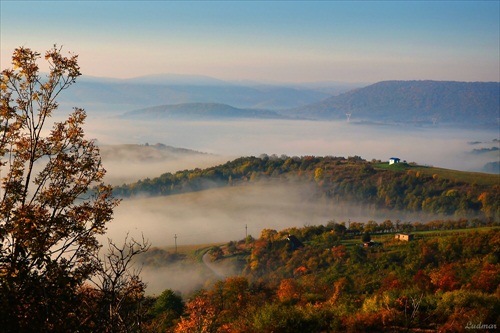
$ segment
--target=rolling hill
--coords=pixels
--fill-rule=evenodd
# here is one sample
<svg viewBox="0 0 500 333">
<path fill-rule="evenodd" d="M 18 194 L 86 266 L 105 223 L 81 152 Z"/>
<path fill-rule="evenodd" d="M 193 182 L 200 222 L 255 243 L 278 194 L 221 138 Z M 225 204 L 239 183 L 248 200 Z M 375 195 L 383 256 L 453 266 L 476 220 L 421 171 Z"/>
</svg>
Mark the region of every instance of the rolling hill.
<svg viewBox="0 0 500 333">
<path fill-rule="evenodd" d="M 330 97 L 320 102 L 282 112 L 287 115 L 318 119 L 346 119 L 346 114 L 351 113 L 351 121 L 363 121 L 434 124 L 432 123 L 492 125 L 498 126 L 498 120 L 500 109 L 500 82 L 462 82 L 440 81 L 382 81 L 366 87 L 353 90 L 336 96 Z"/>
<path fill-rule="evenodd" d="M 209 188 L 254 184 L 259 181 L 298 182 L 308 186 L 314 183 L 316 199 L 327 198 L 333 202 L 343 200 L 355 201 L 385 209 L 431 214 L 475 216 L 498 218 L 500 214 L 500 199 L 499 175 L 465 172 L 412 165 L 404 163 L 394 164 L 368 162 L 357 156 L 347 158 L 330 156 L 324 157 L 307 156 L 303 157 L 263 157 L 242 157 L 224 164 L 204 169 L 186 170 L 175 173 L 165 173 L 156 178 L 114 188 L 115 196 L 126 197 L 146 194 L 149 196 L 168 195 L 205 190 Z"/>
<path fill-rule="evenodd" d="M 160 143 L 150 145 L 150 144 L 141 145 L 137 144 L 104 145 L 99 146 L 101 155 L 103 159 L 112 161 L 114 160 L 130 162 L 147 162 L 174 159 L 183 156 L 192 156 L 207 155 L 205 153 L 183 148 L 174 147 Z"/>
<path fill-rule="evenodd" d="M 228 161 L 224 157 L 217 155 L 184 148 L 179 148 L 166 145 L 160 143 L 152 144 L 99 144 L 100 155 L 107 171 L 105 178 L 107 183 L 113 185 L 117 185 L 133 182 L 150 177 L 154 177 L 160 174 L 168 171 L 172 172 L 184 168 L 204 168 L 219 164 Z"/>
<path fill-rule="evenodd" d="M 246 118 L 282 119 L 287 117 L 276 112 L 267 110 L 247 109 L 236 108 L 226 104 L 214 103 L 182 103 L 184 104 L 163 105 L 136 110 L 128 112 L 122 115 L 122 118 L 129 119 L 165 119 L 169 118 L 182 119 L 223 119 Z"/>
<path fill-rule="evenodd" d="M 352 122 L 396 123 L 400 124 L 431 125 L 441 124 L 461 126 L 497 126 L 500 113 L 500 82 L 462 82 L 440 81 L 383 81 L 363 88 L 359 88 L 310 104 L 285 110 L 274 109 L 276 105 L 286 105 L 281 100 L 290 94 L 289 88 L 281 87 L 268 88 L 269 98 L 254 103 L 252 107 L 235 107 L 224 103 L 206 102 L 202 103 L 196 102 L 169 104 L 139 109 L 123 114 L 124 118 L 160 119 L 167 118 L 199 119 L 214 118 L 224 119 L 233 118 L 294 119 L 333 120 L 345 120 L 348 113 Z M 308 100 L 299 94 L 289 102 L 303 104 Z M 222 83 L 216 81 L 211 84 L 210 89 L 223 87 Z M 232 105 L 252 104 L 240 99 Z M 203 85 L 198 86 L 200 92 L 208 88 L 205 80 Z M 200 101 L 207 101 L 206 97 L 198 96 Z M 245 98 L 250 101 L 252 94 Z"/>
</svg>

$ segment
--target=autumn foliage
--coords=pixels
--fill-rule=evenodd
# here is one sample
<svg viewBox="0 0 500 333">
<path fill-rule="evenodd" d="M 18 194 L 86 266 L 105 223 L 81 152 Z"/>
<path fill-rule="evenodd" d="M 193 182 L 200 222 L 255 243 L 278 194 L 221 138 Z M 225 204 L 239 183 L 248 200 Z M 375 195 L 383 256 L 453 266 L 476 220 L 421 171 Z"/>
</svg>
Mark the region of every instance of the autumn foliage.
<svg viewBox="0 0 500 333">
<path fill-rule="evenodd" d="M 129 264 L 126 257 L 105 256 L 106 260 L 113 260 L 113 268 L 120 266 L 123 270 L 108 271 L 99 254 L 100 245 L 97 237 L 105 233 L 107 223 L 111 221 L 113 212 L 119 201 L 113 198 L 110 186 L 103 183 L 105 170 L 102 166 L 98 148 L 93 141 L 86 139 L 82 127 L 86 118 L 85 110 L 77 108 L 63 121 L 51 125 L 49 121 L 58 108 L 57 97 L 81 75 L 77 55 L 63 55 L 60 48 L 54 47 L 44 55 L 50 71 L 45 77 L 40 74 L 38 64 L 42 54 L 23 47 L 16 49 L 12 57 L 13 69 L 2 70 L 0 84 L 0 327 L 3 332 L 123 332 L 123 320 L 116 317 L 126 318 L 125 307 L 143 298 L 144 288 L 137 276 L 128 274 Z M 124 281 L 130 289 L 108 288 L 102 279 L 90 287 L 89 283 L 98 276 L 108 274 L 110 279 Z M 126 252 L 132 247 L 140 245 L 132 251 L 147 249 L 147 243 L 135 244 L 125 243 L 123 247 L 117 247 L 115 242 L 110 242 L 111 246 Z"/>
<path fill-rule="evenodd" d="M 185 312 L 165 331 L 186 332 L 362 332 L 369 331 L 418 332 L 425 331 L 466 332 L 468 323 L 485 323 L 499 327 L 500 299 L 499 229 L 491 228 L 417 238 L 411 242 L 395 241 L 390 235 L 377 237 L 381 245 L 370 248 L 362 248 L 360 236 L 349 238 L 349 233 L 337 240 L 337 245 L 330 247 L 322 236 L 337 228 L 334 222 L 326 226 L 311 226 L 277 231 L 268 229 L 263 231 L 260 238 L 255 240 L 242 276 L 223 279 L 187 297 Z M 306 245 L 299 249 L 291 247 L 286 237 L 292 231 Z M 429 260 L 430 251 L 435 260 Z M 474 243 L 474 248 L 464 247 Z M 357 245 L 351 242 L 357 240 Z"/>
</svg>

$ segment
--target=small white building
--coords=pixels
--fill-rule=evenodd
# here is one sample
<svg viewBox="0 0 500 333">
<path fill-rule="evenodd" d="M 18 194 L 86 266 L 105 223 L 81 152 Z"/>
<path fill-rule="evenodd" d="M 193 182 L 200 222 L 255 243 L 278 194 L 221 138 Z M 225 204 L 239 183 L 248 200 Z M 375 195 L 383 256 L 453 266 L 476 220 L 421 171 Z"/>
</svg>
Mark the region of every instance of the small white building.
<svg viewBox="0 0 500 333">
<path fill-rule="evenodd" d="M 396 157 L 391 157 L 389 160 L 389 165 L 396 164 L 396 163 L 400 163 L 400 159 Z"/>
<path fill-rule="evenodd" d="M 409 234 L 403 233 L 401 234 L 396 234 L 395 237 L 396 240 L 406 241 L 410 241 L 414 240 L 414 234 Z"/>
</svg>

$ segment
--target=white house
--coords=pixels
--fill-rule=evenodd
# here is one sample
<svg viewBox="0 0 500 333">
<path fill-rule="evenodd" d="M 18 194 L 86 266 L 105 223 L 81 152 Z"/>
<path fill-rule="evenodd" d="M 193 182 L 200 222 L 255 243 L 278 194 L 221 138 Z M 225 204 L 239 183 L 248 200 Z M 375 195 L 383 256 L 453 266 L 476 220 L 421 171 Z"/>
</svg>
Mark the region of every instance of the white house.
<svg viewBox="0 0 500 333">
<path fill-rule="evenodd" d="M 396 234 L 395 237 L 396 240 L 406 241 L 410 241 L 414 240 L 414 234 L 408 234 L 404 233 L 402 234 Z"/>
<path fill-rule="evenodd" d="M 395 164 L 396 163 L 400 163 L 400 159 L 395 157 L 391 157 L 389 160 L 389 165 Z"/>
</svg>

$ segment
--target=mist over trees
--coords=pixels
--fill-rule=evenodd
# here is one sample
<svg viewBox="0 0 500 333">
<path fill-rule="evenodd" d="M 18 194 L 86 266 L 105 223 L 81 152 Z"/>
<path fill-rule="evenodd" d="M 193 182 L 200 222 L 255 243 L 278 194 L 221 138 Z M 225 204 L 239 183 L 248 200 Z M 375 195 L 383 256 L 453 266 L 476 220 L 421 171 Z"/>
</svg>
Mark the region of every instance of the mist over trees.
<svg viewBox="0 0 500 333">
<path fill-rule="evenodd" d="M 380 162 L 368 162 L 357 156 L 347 158 L 327 156 L 326 157 L 312 156 L 295 157 L 266 155 L 259 157 L 242 157 L 218 166 L 204 169 L 185 170 L 174 173 L 166 173 L 157 178 L 145 179 L 135 183 L 114 187 L 114 194 L 120 197 L 128 197 L 136 195 L 168 195 L 201 190 L 223 186 L 250 185 L 258 181 L 299 182 L 315 184 L 317 197 L 325 197 L 334 202 L 341 200 L 356 201 L 382 208 L 414 212 L 421 212 L 446 216 L 471 216 L 496 219 L 500 216 L 500 187 L 498 183 L 498 176 L 455 172 L 401 163 L 392 167 Z"/>
</svg>

